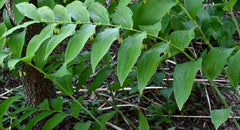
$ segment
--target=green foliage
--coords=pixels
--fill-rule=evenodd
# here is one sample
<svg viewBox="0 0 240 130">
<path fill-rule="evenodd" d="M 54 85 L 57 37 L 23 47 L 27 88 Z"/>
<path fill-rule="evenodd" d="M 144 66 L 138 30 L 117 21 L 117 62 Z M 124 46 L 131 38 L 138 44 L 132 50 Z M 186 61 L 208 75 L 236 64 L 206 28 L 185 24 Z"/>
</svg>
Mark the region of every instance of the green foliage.
<svg viewBox="0 0 240 130">
<path fill-rule="evenodd" d="M 173 88 L 171 87 L 160 92 L 169 102 L 160 107 L 169 114 L 173 114 L 177 108 L 184 111 L 183 107 L 185 103 L 190 96 L 196 74 L 201 69 L 212 85 L 217 86 L 212 81 L 223 72 L 229 78 L 230 84 L 235 92 L 240 95 L 238 90 L 240 68 L 238 64 L 240 55 L 239 44 L 232 39 L 236 31 L 240 34 L 237 21 L 232 14 L 233 22 L 230 18 L 222 19 L 222 15 L 226 12 L 232 13 L 232 10 L 238 6 L 240 1 L 232 0 L 221 3 L 222 7 L 211 6 L 203 9 L 203 0 L 182 0 L 181 2 L 177 0 L 151 0 L 141 1 L 134 3 L 129 0 L 113 1 L 108 9 L 103 6 L 104 1 L 95 2 L 94 0 L 76 1 L 66 1 L 38 0 L 39 9 L 27 1 L 21 1 L 14 4 L 15 9 L 14 13 L 17 24 L 13 28 L 7 14 L 6 9 L 3 13 L 4 17 L 4 22 L 0 24 L 0 64 L 4 63 L 5 58 L 8 64 L 9 69 L 14 69 L 19 62 L 24 62 L 30 65 L 39 71 L 47 78 L 53 81 L 64 96 L 68 96 L 72 99 L 72 103 L 69 103 L 70 111 L 63 111 L 65 107 L 63 100 L 59 97 L 50 101 L 46 100 L 35 109 L 27 107 L 14 111 L 11 116 L 16 116 L 17 112 L 23 113 L 12 122 L 11 127 L 20 127 L 20 123 L 34 112 L 39 113 L 27 123 L 24 129 L 30 129 L 43 118 L 50 117 L 42 129 L 52 129 L 68 116 L 72 116 L 79 120 L 75 125 L 74 129 L 106 129 L 105 124 L 114 117 L 118 110 L 103 114 L 101 112 L 82 104 L 85 95 L 77 99 L 73 95 L 84 85 L 88 87 L 88 94 L 95 91 L 106 81 L 111 91 L 126 87 L 133 86 L 131 92 L 138 92 L 142 95 L 146 86 L 152 83 L 155 85 L 161 85 L 163 77 L 162 73 L 157 72 L 159 65 L 168 59 L 175 56 L 180 53 L 184 54 L 190 61 L 181 64 L 177 63 L 174 72 Z M 226 105 L 226 110 L 213 110 L 211 113 L 213 123 L 216 129 L 226 120 L 230 112 L 230 107 Z M 191 41 L 194 45 L 196 41 L 202 41 L 207 45 L 208 55 L 204 57 L 205 52 L 200 52 L 202 56 L 197 55 L 193 57 L 184 49 L 189 48 Z M 25 38 L 27 27 L 36 23 L 41 23 L 43 28 L 41 32 L 33 37 L 27 45 Z M 12 103 L 20 97 L 11 97 L 0 104 L 0 116 L 1 122 L 4 115 Z M 139 112 L 139 129 L 149 129 L 148 120 L 143 114 Z M 112 61 L 110 46 L 119 44 L 120 47 L 117 55 L 117 64 Z M 86 116 L 89 116 L 96 121 L 91 128 L 91 122 L 83 122 L 79 119 L 79 115 L 83 110 Z M 164 114 L 162 110 L 156 106 L 153 116 L 159 118 L 165 122 L 170 123 L 169 121 L 160 117 Z M 114 83 L 108 81 L 108 75 L 116 75 Z M 92 46 L 92 51 L 85 51 L 84 46 L 87 44 Z M 20 24 L 25 16 L 33 20 Z M 0 8 L 2 8 L 5 1 L 0 1 Z M 76 89 L 71 85 L 76 82 Z M 0 128 L 5 129 L 1 123 Z M 216 92 L 220 91 L 215 86 Z M 137 127 L 132 124 L 133 128 Z M 87 82 L 91 79 L 91 83 Z"/>
</svg>

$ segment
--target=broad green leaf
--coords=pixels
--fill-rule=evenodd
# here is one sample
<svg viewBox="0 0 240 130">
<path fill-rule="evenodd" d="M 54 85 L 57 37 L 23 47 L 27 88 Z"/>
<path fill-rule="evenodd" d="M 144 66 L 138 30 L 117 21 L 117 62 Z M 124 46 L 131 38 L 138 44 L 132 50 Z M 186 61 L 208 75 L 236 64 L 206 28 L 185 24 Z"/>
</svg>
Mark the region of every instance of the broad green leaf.
<svg viewBox="0 0 240 130">
<path fill-rule="evenodd" d="M 68 95 L 72 95 L 74 92 L 72 85 L 72 80 L 73 76 L 71 75 L 66 75 L 62 77 L 56 77 L 56 81 L 58 82 L 57 86 L 58 88 L 63 94 Z"/>
<path fill-rule="evenodd" d="M 90 18 L 96 23 L 100 23 L 107 24 L 109 23 L 109 17 L 108 12 L 104 6 L 97 2 L 93 3 L 92 3 L 88 9 L 90 14 Z"/>
<path fill-rule="evenodd" d="M 47 45 L 50 39 L 50 38 L 44 41 L 43 42 L 39 48 L 35 53 L 35 57 L 34 55 L 33 60 L 36 66 L 41 69 L 44 67 L 47 62 L 48 61 L 44 59 Z"/>
<path fill-rule="evenodd" d="M 40 13 L 42 21 L 45 21 L 43 20 L 50 22 L 54 22 L 55 20 L 55 18 L 53 10 L 46 6 L 44 6 L 38 9 L 39 14 Z"/>
<path fill-rule="evenodd" d="M 59 96 L 56 98 L 52 98 L 50 103 L 52 108 L 57 111 L 62 111 L 62 100 Z"/>
<path fill-rule="evenodd" d="M 74 117 L 78 117 L 80 112 L 81 108 L 77 103 L 78 102 L 73 101 L 70 108 L 71 110 L 71 112 Z M 82 96 L 77 100 L 81 105 L 84 99 L 84 96 Z"/>
<path fill-rule="evenodd" d="M 19 25 L 18 25 L 10 29 L 1 36 L 2 37 L 0 38 L 5 37 L 10 34 L 16 30 L 21 28 L 25 28 L 30 25 L 36 23 L 38 23 L 38 21 L 31 21 L 27 22 L 23 23 L 25 24 Z"/>
<path fill-rule="evenodd" d="M 6 1 L 7 0 L 1 0 L 0 3 L 0 9 L 1 9 Z"/>
<path fill-rule="evenodd" d="M 214 47 L 216 48 L 212 48 L 208 54 L 205 60 L 204 61 L 203 67 L 206 74 L 210 80 L 214 80 L 221 72 L 227 59 L 230 55 L 234 49 L 235 48 L 228 48 Z"/>
<path fill-rule="evenodd" d="M 193 38 L 194 39 L 195 37 L 194 28 L 187 30 L 181 30 L 175 31 L 170 34 L 170 40 L 171 44 L 172 44 L 182 50 L 183 50 L 189 45 Z M 162 61 L 163 61 L 168 58 L 172 57 L 179 53 L 180 53 L 180 51 L 171 46 L 169 48 L 169 52 L 167 54 L 160 58 L 161 60 Z"/>
<path fill-rule="evenodd" d="M 108 76 L 111 72 L 112 73 L 113 70 L 110 68 L 103 68 L 105 69 L 101 69 L 97 74 L 96 77 L 93 81 L 89 87 L 87 94 L 95 90 L 101 86 L 101 85 Z"/>
<path fill-rule="evenodd" d="M 26 119 L 35 112 L 38 110 L 34 110 L 32 111 L 27 111 L 20 117 L 22 118 L 19 118 L 13 121 L 11 125 L 9 126 L 14 127 L 18 125 L 24 120 Z"/>
<path fill-rule="evenodd" d="M 116 111 L 104 114 L 103 114 L 100 116 L 96 118 L 103 124 L 102 126 L 96 122 L 95 123 L 93 129 L 94 130 L 107 130 L 105 125 L 107 121 L 108 121 L 116 114 L 117 110 Z"/>
<path fill-rule="evenodd" d="M 3 21 L 0 25 L 0 37 L 7 31 L 7 28 L 4 22 Z M 1 37 L 3 38 L 0 38 L 0 50 L 2 50 L 4 46 L 6 41 L 6 37 Z"/>
<path fill-rule="evenodd" d="M 132 68 L 136 62 L 141 53 L 142 42 L 145 37 L 146 39 L 146 34 L 144 33 L 137 33 L 127 37 L 124 41 L 120 47 L 118 54 L 117 65 L 117 72 L 119 81 L 122 87 L 124 81 L 128 75 Z"/>
<path fill-rule="evenodd" d="M 138 113 L 139 121 L 139 130 L 149 130 L 150 129 L 149 126 L 148 122 L 145 116 L 140 112 L 138 112 L 139 114 Z"/>
<path fill-rule="evenodd" d="M 227 120 L 229 115 L 231 111 L 231 107 L 226 109 L 221 109 L 211 110 L 211 120 L 215 127 L 215 129 L 218 129 L 219 126 Z"/>
<path fill-rule="evenodd" d="M 179 48 L 183 50 L 185 49 L 185 47 L 189 45 L 193 38 L 194 40 L 195 36 L 194 29 L 196 28 L 191 28 L 193 29 L 185 30 L 181 30 L 175 31 L 170 34 L 170 39 L 171 43 L 178 47 Z"/>
<path fill-rule="evenodd" d="M 36 52 L 43 42 L 44 41 L 48 38 L 53 35 L 53 29 L 54 29 L 56 24 L 50 24 L 44 28 L 40 33 L 39 35 L 35 35 L 30 41 L 27 47 L 26 57 L 30 57 L 32 55 Z"/>
<path fill-rule="evenodd" d="M 141 95 L 143 91 L 148 82 L 156 71 L 160 60 L 160 54 L 163 53 L 168 45 L 168 44 L 164 43 L 166 44 L 158 44 L 153 47 L 154 48 L 147 51 L 143 54 L 139 60 L 137 67 L 137 71 L 138 87 Z"/>
<path fill-rule="evenodd" d="M 59 113 L 58 113 L 54 115 L 54 116 L 47 121 L 42 129 L 45 130 L 51 130 L 56 127 L 59 123 L 61 123 L 64 118 L 68 116 L 68 114 L 63 112 Z"/>
<path fill-rule="evenodd" d="M 0 65 L 2 65 L 4 60 L 6 57 L 11 55 L 12 54 L 8 54 L 2 51 L 0 53 Z"/>
<path fill-rule="evenodd" d="M 64 7 L 61 5 L 56 5 L 53 10 L 55 16 L 55 20 L 57 21 L 66 22 L 71 22 L 71 15 L 69 11 Z"/>
<path fill-rule="evenodd" d="M 148 0 L 147 3 L 142 6 L 138 11 L 136 17 L 136 21 L 138 24 L 139 25 L 152 25 L 160 21 L 160 20 L 173 6 L 177 4 L 178 3 L 174 0 Z"/>
<path fill-rule="evenodd" d="M 25 106 L 25 107 L 18 109 L 10 114 L 10 115 L 8 116 L 13 117 L 22 112 L 27 111 L 32 111 L 37 110 L 35 107 L 31 106 Z"/>
<path fill-rule="evenodd" d="M 63 40 L 68 37 L 74 34 L 75 32 L 76 24 L 69 24 L 67 25 L 61 28 L 63 29 L 60 30 L 60 34 L 58 35 L 53 36 L 48 43 L 48 45 L 47 45 L 44 59 L 48 59 L 47 58 L 58 44 Z"/>
<path fill-rule="evenodd" d="M 81 30 L 76 31 L 74 36 L 71 38 L 70 39 L 67 46 L 65 56 L 65 64 L 67 64 L 73 60 L 79 53 L 82 49 L 89 38 L 89 37 L 95 33 L 95 27 L 97 26 L 93 25 L 87 24 L 85 25 L 84 25 L 79 29 Z"/>
<path fill-rule="evenodd" d="M 235 90 L 239 91 L 238 85 L 239 83 L 239 79 L 240 67 L 239 63 L 240 59 L 240 51 L 238 51 L 235 55 L 230 58 L 228 62 L 228 66 L 227 69 L 226 69 L 230 77 L 229 76 L 229 80 L 231 78 L 233 82 L 233 84 L 231 84 L 235 89 Z"/>
<path fill-rule="evenodd" d="M 91 67 L 87 67 L 80 75 L 78 79 L 79 79 L 76 90 L 77 91 L 82 87 L 88 78 L 89 78 L 92 73 L 92 68 Z"/>
<path fill-rule="evenodd" d="M 41 7 L 46 6 L 52 9 L 54 8 L 54 0 L 38 0 L 38 7 Z"/>
<path fill-rule="evenodd" d="M 69 71 L 73 71 L 70 69 L 68 71 L 67 66 L 67 65 L 63 63 L 63 64 L 60 68 L 59 67 L 61 64 L 63 62 L 60 62 L 60 65 L 56 67 L 57 68 L 52 67 L 54 68 L 53 71 L 58 68 L 59 68 L 58 70 L 56 71 L 52 74 L 51 75 L 51 76 L 58 77 L 62 77 L 66 75 L 71 75 L 73 74 Z"/>
<path fill-rule="evenodd" d="M 89 121 L 85 122 L 87 123 L 83 122 L 79 122 L 75 124 L 74 129 L 77 130 L 89 130 L 91 125 L 91 122 Z"/>
<path fill-rule="evenodd" d="M 86 22 L 90 22 L 90 17 L 89 13 L 87 9 L 83 4 L 81 1 L 73 1 L 73 2 L 67 5 L 66 7 L 69 11 L 70 12 L 72 17 L 75 21 Z"/>
<path fill-rule="evenodd" d="M 18 58 L 20 58 L 22 54 L 23 44 L 24 46 L 25 38 L 26 30 L 22 31 L 24 32 L 14 33 L 10 36 L 9 44 L 9 48 L 12 53 L 12 55 Z"/>
<path fill-rule="evenodd" d="M 122 27 L 131 28 L 133 27 L 133 23 L 132 16 L 133 14 L 130 8 L 126 7 L 118 7 L 118 10 L 114 13 L 111 15 L 111 17 L 113 21 L 114 24 L 122 26 Z"/>
<path fill-rule="evenodd" d="M 12 59 L 12 58 L 8 60 L 8 63 L 7 63 L 10 70 L 14 69 L 15 65 L 21 60 L 19 59 Z"/>
<path fill-rule="evenodd" d="M 94 41 L 91 54 L 91 60 L 93 72 L 94 72 L 96 67 L 99 62 L 107 52 L 112 44 L 114 40 L 117 40 L 115 39 L 119 38 L 119 28 L 108 28 L 98 34 Z"/>
<path fill-rule="evenodd" d="M 175 99 L 177 103 L 179 110 L 181 110 L 184 104 L 187 100 L 190 95 L 192 88 L 194 79 L 198 70 L 201 68 L 202 59 L 201 58 L 196 62 L 195 63 L 191 61 L 191 62 L 181 64 L 177 64 L 177 65 L 175 68 L 173 78 L 174 76 L 173 87 L 173 88 Z"/>
<path fill-rule="evenodd" d="M 28 130 L 33 129 L 31 128 L 41 120 L 49 116 L 55 112 L 53 111 L 49 110 L 51 111 L 44 111 L 38 114 L 28 122 L 24 129 L 24 130 Z"/>
<path fill-rule="evenodd" d="M 24 19 L 25 15 L 24 15 L 18 10 L 16 4 L 17 6 L 16 2 L 13 6 L 14 17 L 16 22 L 16 25 L 19 25 L 22 21 Z"/>
<path fill-rule="evenodd" d="M 37 21 L 40 21 L 41 19 L 41 17 L 37 9 L 34 5 L 27 2 L 23 2 L 16 5 L 17 8 L 21 13 L 22 14 L 25 16 Z"/>
<path fill-rule="evenodd" d="M 238 0 L 228 0 L 230 1 L 226 1 L 228 2 L 224 5 L 223 10 L 227 11 L 228 12 L 232 12 L 233 8 L 237 1 Z"/>
<path fill-rule="evenodd" d="M 130 0 L 120 0 L 118 4 L 118 7 L 125 7 L 132 1 Z"/>
<path fill-rule="evenodd" d="M 84 5 L 85 6 L 88 8 L 92 5 L 90 4 L 93 4 L 95 0 L 85 0 Z"/>
<path fill-rule="evenodd" d="M 48 99 L 46 99 L 38 106 L 40 109 L 49 110 L 49 103 Z"/>
<path fill-rule="evenodd" d="M 139 28 L 143 31 L 147 31 L 145 32 L 155 35 L 156 37 L 161 29 L 161 21 L 158 22 L 152 25 L 139 25 Z"/>
<path fill-rule="evenodd" d="M 201 8 L 203 8 L 202 2 L 204 1 L 202 0 L 184 0 L 184 6 L 193 19 L 195 20 L 196 17 Z"/>
<path fill-rule="evenodd" d="M 0 128 L 3 127 L 2 124 L 3 123 L 2 120 L 4 115 L 7 111 L 14 101 L 16 101 L 20 98 L 22 97 L 20 96 L 12 96 L 14 97 L 10 97 L 2 102 L 0 105 Z"/>
</svg>

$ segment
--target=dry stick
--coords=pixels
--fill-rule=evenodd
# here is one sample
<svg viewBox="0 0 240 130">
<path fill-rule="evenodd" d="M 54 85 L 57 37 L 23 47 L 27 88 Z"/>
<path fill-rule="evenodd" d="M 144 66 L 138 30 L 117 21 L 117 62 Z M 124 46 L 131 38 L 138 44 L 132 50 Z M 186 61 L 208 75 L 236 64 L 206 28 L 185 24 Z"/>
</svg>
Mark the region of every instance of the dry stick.
<svg viewBox="0 0 240 130">
<path fill-rule="evenodd" d="M 6 92 L 1 94 L 0 97 L 1 98 L 5 95 L 15 90 L 12 89 Z M 22 87 L 22 85 L 19 86 L 15 88 L 17 88 L 17 89 Z"/>
<path fill-rule="evenodd" d="M 211 105 L 208 93 L 207 88 L 205 88 L 206 96 L 209 108 L 209 114 L 211 111 Z"/>
<path fill-rule="evenodd" d="M 168 116 L 175 118 L 209 118 L 210 120 L 211 116 L 195 116 L 185 115 L 187 116 L 179 115 L 162 115 L 168 117 L 170 117 Z M 230 119 L 234 118 L 232 116 L 228 116 L 229 120 Z M 236 119 L 240 119 L 240 116 L 235 116 Z M 151 115 L 146 115 L 149 116 Z"/>
</svg>

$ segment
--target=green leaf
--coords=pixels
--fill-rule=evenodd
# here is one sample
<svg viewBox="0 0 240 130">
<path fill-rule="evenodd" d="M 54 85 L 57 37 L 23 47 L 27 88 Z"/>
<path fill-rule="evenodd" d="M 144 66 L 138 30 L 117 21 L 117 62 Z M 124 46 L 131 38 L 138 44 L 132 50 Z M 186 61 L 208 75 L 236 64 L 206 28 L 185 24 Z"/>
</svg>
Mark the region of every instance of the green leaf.
<svg viewBox="0 0 240 130">
<path fill-rule="evenodd" d="M 119 7 L 124 7 L 128 5 L 131 1 L 132 0 L 120 0 L 118 4 Z"/>
<path fill-rule="evenodd" d="M 7 28 L 4 22 L 3 21 L 0 25 L 0 37 L 7 31 Z M 4 47 L 6 41 L 6 37 L 1 37 L 3 38 L 0 38 L 0 49 L 1 51 Z"/>
<path fill-rule="evenodd" d="M 91 125 L 91 122 L 89 121 L 85 122 L 87 123 L 83 122 L 79 122 L 75 124 L 74 129 L 77 130 L 89 130 Z"/>
<path fill-rule="evenodd" d="M 54 0 L 38 0 L 38 7 L 41 7 L 46 6 L 52 9 L 54 8 Z"/>
<path fill-rule="evenodd" d="M 240 65 L 239 66 L 240 56 L 240 51 L 238 51 L 235 55 L 230 58 L 228 62 L 228 66 L 227 69 L 226 69 L 229 75 L 229 79 L 232 79 L 233 83 L 234 84 L 230 84 L 235 88 L 235 90 L 239 91 L 239 86 L 238 88 L 239 81 Z"/>
<path fill-rule="evenodd" d="M 86 22 L 90 22 L 90 15 L 87 9 L 83 4 L 81 1 L 73 1 L 73 2 L 67 5 L 66 7 L 69 11 L 70 12 L 72 17 L 75 21 Z"/>
<path fill-rule="evenodd" d="M 54 29 L 56 24 L 50 24 L 48 25 L 41 31 L 39 35 L 35 35 L 30 41 L 27 48 L 26 57 L 30 57 L 31 56 L 36 52 L 43 42 L 44 41 L 48 38 L 53 35 L 53 29 Z"/>
<path fill-rule="evenodd" d="M 208 54 L 205 60 L 204 61 L 203 67 L 206 74 L 210 80 L 214 80 L 221 72 L 227 59 L 230 55 L 234 49 L 235 48 L 228 48 L 214 47 L 216 48 L 212 48 Z"/>
<path fill-rule="evenodd" d="M 58 96 L 57 98 L 53 98 L 51 99 L 51 103 L 50 103 L 52 108 L 57 111 L 62 111 L 62 99 Z"/>
<path fill-rule="evenodd" d="M 60 30 L 60 34 L 58 35 L 53 36 L 48 43 L 48 45 L 47 45 L 44 59 L 48 59 L 47 58 L 58 44 L 63 40 L 68 37 L 74 34 L 75 32 L 76 24 L 69 24 L 67 25 L 61 28 L 63 29 Z"/>
<path fill-rule="evenodd" d="M 87 67 L 80 75 L 78 79 L 79 79 L 76 90 L 77 91 L 83 86 L 86 81 L 90 76 L 92 73 L 92 67 Z"/>
<path fill-rule="evenodd" d="M 62 77 L 56 77 L 56 81 L 60 84 L 57 84 L 58 88 L 63 94 L 68 95 L 73 95 L 74 91 L 72 85 L 72 80 L 73 76 L 71 75 L 66 75 Z"/>
<path fill-rule="evenodd" d="M 104 6 L 97 2 L 93 3 L 92 3 L 88 9 L 90 14 L 91 19 L 96 23 L 100 23 L 107 24 L 109 23 L 109 19 L 108 12 Z"/>
<path fill-rule="evenodd" d="M 149 126 L 148 122 L 144 115 L 140 112 L 138 112 L 139 120 L 139 130 L 149 130 L 150 129 Z"/>
<path fill-rule="evenodd" d="M 96 77 L 93 81 L 89 87 L 87 94 L 88 94 L 93 91 L 100 87 L 101 85 L 108 76 L 109 74 L 113 72 L 114 71 L 110 68 L 106 68 L 102 69 L 98 72 Z"/>
<path fill-rule="evenodd" d="M 127 7 L 122 6 L 124 7 L 119 7 L 117 11 L 111 15 L 111 17 L 113 21 L 114 24 L 122 26 L 122 27 L 131 28 L 133 27 L 133 22 L 132 17 L 133 13 L 132 13 L 131 9 L 130 9 Z"/>
<path fill-rule="evenodd" d="M 34 5 L 27 2 L 23 2 L 16 5 L 17 8 L 21 13 L 22 14 L 27 17 L 37 21 L 40 21 L 41 19 L 41 17 L 37 9 Z"/>
<path fill-rule="evenodd" d="M 139 25 L 152 25 L 160 21 L 160 20 L 173 6 L 177 4 L 178 3 L 174 0 L 150 0 L 140 8 L 137 13 L 136 17 L 136 21 L 138 24 Z"/>
<path fill-rule="evenodd" d="M 229 115 L 231 111 L 231 107 L 226 109 L 221 109 L 211 110 L 211 120 L 215 127 L 215 129 L 218 129 L 219 126 L 227 120 Z"/>
<path fill-rule="evenodd" d="M 201 8 L 203 8 L 202 2 L 204 1 L 202 0 L 184 0 L 184 5 L 186 9 L 193 19 L 194 21 L 196 17 Z"/>
<path fill-rule="evenodd" d="M 78 103 L 74 101 L 72 103 L 70 108 L 71 110 L 71 112 L 74 117 L 78 117 L 80 112 L 81 108 L 78 104 L 79 102 L 81 105 L 84 99 L 84 96 L 82 96 L 77 100 L 78 102 Z"/>
<path fill-rule="evenodd" d="M 161 29 L 161 21 L 158 22 L 152 25 L 139 25 L 139 27 L 142 31 L 146 31 L 147 33 L 152 34 L 156 36 L 157 36 L 159 32 Z"/>
<path fill-rule="evenodd" d="M 61 5 L 56 5 L 53 10 L 55 16 L 55 20 L 57 21 L 66 22 L 71 22 L 71 15 L 69 11 L 64 7 Z"/>
<path fill-rule="evenodd" d="M 194 39 L 195 37 L 194 28 L 187 30 L 181 30 L 175 31 L 170 34 L 170 40 L 171 44 L 175 45 L 177 47 L 182 50 L 183 50 L 189 45 L 193 38 Z M 180 51 L 171 46 L 169 48 L 169 52 L 165 55 L 162 57 L 161 56 L 161 61 L 165 60 L 166 59 L 174 56 L 179 53 L 180 53 Z"/>
<path fill-rule="evenodd" d="M 118 78 L 120 82 L 121 86 L 123 85 L 124 81 L 128 75 L 132 68 L 136 62 L 141 53 L 142 42 L 145 37 L 146 39 L 146 34 L 144 33 L 137 33 L 130 36 L 128 36 L 124 41 L 120 47 L 118 54 L 117 65 L 117 70 Z"/>
<path fill-rule="evenodd" d="M 16 30 L 21 28 L 25 28 L 30 25 L 36 23 L 38 23 L 38 21 L 31 21 L 27 22 L 23 23 L 25 24 L 19 25 L 18 25 L 10 29 L 1 36 L 2 37 L 0 38 L 5 37 L 10 34 Z"/>
<path fill-rule="evenodd" d="M 8 54 L 2 51 L 0 51 L 0 65 L 2 65 L 4 60 L 6 57 L 11 55 L 12 54 Z"/>
<path fill-rule="evenodd" d="M 224 5 L 223 10 L 227 11 L 228 12 L 232 12 L 233 8 L 237 1 L 238 0 L 230 0 L 225 2 L 228 2 Z"/>
<path fill-rule="evenodd" d="M 160 60 L 160 54 L 163 53 L 168 45 L 169 44 L 163 43 L 165 44 L 157 44 L 153 47 L 154 48 L 147 51 L 143 54 L 139 60 L 137 67 L 137 71 L 138 87 L 141 95 L 143 91 L 148 82 L 156 71 Z"/>
<path fill-rule="evenodd" d="M 34 55 L 33 60 L 36 66 L 41 69 L 44 67 L 47 62 L 48 61 L 44 59 L 47 45 L 50 39 L 50 38 L 44 41 L 43 42 L 39 48 L 35 53 L 35 57 Z"/>
<path fill-rule="evenodd" d="M 25 107 L 18 109 L 10 114 L 10 115 L 8 116 L 13 117 L 20 113 L 24 111 L 32 111 L 37 110 L 35 107 L 31 106 L 25 106 Z"/>
<path fill-rule="evenodd" d="M 7 63 L 10 70 L 14 69 L 15 65 L 21 60 L 19 59 L 12 59 L 12 58 L 8 60 L 8 63 Z"/>
<path fill-rule="evenodd" d="M 32 114 L 38 110 L 34 110 L 32 111 L 28 111 L 24 113 L 21 117 L 21 118 L 14 120 L 12 124 L 9 126 L 14 127 L 18 125 L 24 120 L 30 116 Z"/>
<path fill-rule="evenodd" d="M 41 120 L 49 116 L 55 112 L 51 110 L 49 111 L 44 111 L 38 114 L 28 122 L 24 129 L 24 130 L 28 130 L 33 129 L 31 128 Z"/>
<path fill-rule="evenodd" d="M 103 57 L 106 54 L 114 40 L 117 40 L 115 39 L 119 38 L 119 28 L 108 28 L 98 34 L 94 41 L 91 54 L 91 60 L 93 72 L 94 72 L 96 67 L 98 63 Z"/>
<path fill-rule="evenodd" d="M 63 112 L 59 113 L 56 114 L 46 122 L 43 128 L 43 130 L 51 130 L 56 127 L 59 123 L 61 123 L 64 118 L 68 116 L 68 114 Z"/>
<path fill-rule="evenodd" d="M 44 6 L 38 9 L 39 14 L 40 12 L 41 18 L 41 19 L 49 22 L 54 22 L 55 20 L 54 11 L 53 13 L 52 9 L 48 8 L 50 7 Z"/>
<path fill-rule="evenodd" d="M 1 9 L 6 1 L 7 0 L 1 0 L 0 3 L 0 9 Z"/>
<path fill-rule="evenodd" d="M 2 125 L 3 122 L 2 121 L 4 115 L 7 111 L 14 101 L 16 101 L 20 98 L 22 97 L 20 96 L 12 96 L 14 97 L 10 97 L 2 102 L 0 105 L 0 128 L 4 127 Z"/>
<path fill-rule="evenodd" d="M 20 58 L 22 54 L 23 44 L 24 46 L 25 38 L 26 30 L 22 31 L 24 32 L 14 33 L 10 36 L 9 44 L 9 48 L 12 53 L 12 55 L 18 58 Z"/>
<path fill-rule="evenodd" d="M 174 76 L 173 87 L 174 95 L 179 109 L 181 110 L 184 104 L 187 100 L 190 95 L 192 88 L 193 82 L 197 72 L 201 67 L 202 60 L 201 58 L 196 62 L 195 63 L 191 61 L 191 62 L 181 64 L 177 64 L 177 65 L 175 68 L 173 78 Z"/>
<path fill-rule="evenodd" d="M 106 130 L 106 126 L 105 125 L 107 121 L 108 121 L 116 114 L 117 110 L 116 111 L 104 114 L 103 114 L 100 116 L 96 118 L 103 124 L 102 126 L 96 122 L 95 123 L 93 129 L 94 130 L 104 130 L 102 129 Z"/>
<path fill-rule="evenodd" d="M 95 33 L 95 27 L 97 26 L 93 25 L 87 24 L 85 25 L 84 25 L 79 29 L 81 30 L 76 31 L 74 36 L 71 38 L 70 39 L 67 46 L 65 56 L 65 64 L 67 64 L 73 60 L 79 53 L 82 49 L 89 38 L 89 37 Z"/>
<path fill-rule="evenodd" d="M 14 2 L 15 4 L 13 6 L 14 17 L 17 25 L 19 25 L 22 21 L 24 19 L 25 15 L 24 15 L 18 10 L 16 6 L 17 4 L 16 3 L 18 2 Z"/>
<path fill-rule="evenodd" d="M 49 103 L 48 99 L 46 99 L 38 106 L 40 109 L 49 110 Z"/>
</svg>

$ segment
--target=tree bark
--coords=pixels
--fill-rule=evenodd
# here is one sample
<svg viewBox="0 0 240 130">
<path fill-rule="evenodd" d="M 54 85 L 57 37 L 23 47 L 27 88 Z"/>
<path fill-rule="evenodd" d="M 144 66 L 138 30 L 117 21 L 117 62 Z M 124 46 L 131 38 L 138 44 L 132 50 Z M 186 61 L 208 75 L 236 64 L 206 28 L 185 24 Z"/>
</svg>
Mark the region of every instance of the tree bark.
<svg viewBox="0 0 240 130">
<path fill-rule="evenodd" d="M 28 65 L 24 63 L 21 67 L 22 76 L 21 79 L 23 83 L 23 87 L 25 96 L 25 98 L 27 105 L 33 106 L 36 107 L 40 104 L 47 98 L 47 99 L 56 98 L 57 96 L 55 88 L 53 83 L 49 80 L 44 78 L 44 75 L 42 74 L 37 70 L 29 65 Z M 42 25 L 40 24 L 33 24 L 28 27 L 27 26 L 27 31 L 25 39 L 26 43 L 28 43 L 34 35 L 39 34 L 42 29 Z M 16 23 L 14 19 L 13 8 L 14 0 L 7 0 L 5 4 L 6 9 L 7 7 L 8 15 L 13 25 L 17 24 Z M 45 124 L 46 120 L 42 120 L 38 124 L 37 123 L 33 129 L 40 130 L 43 126 Z M 31 0 L 31 4 L 32 2 L 37 8 L 37 0 Z M 29 20 L 30 19 L 25 18 L 24 20 L 25 22 Z M 33 117 L 38 113 L 36 113 L 31 116 Z"/>
</svg>

